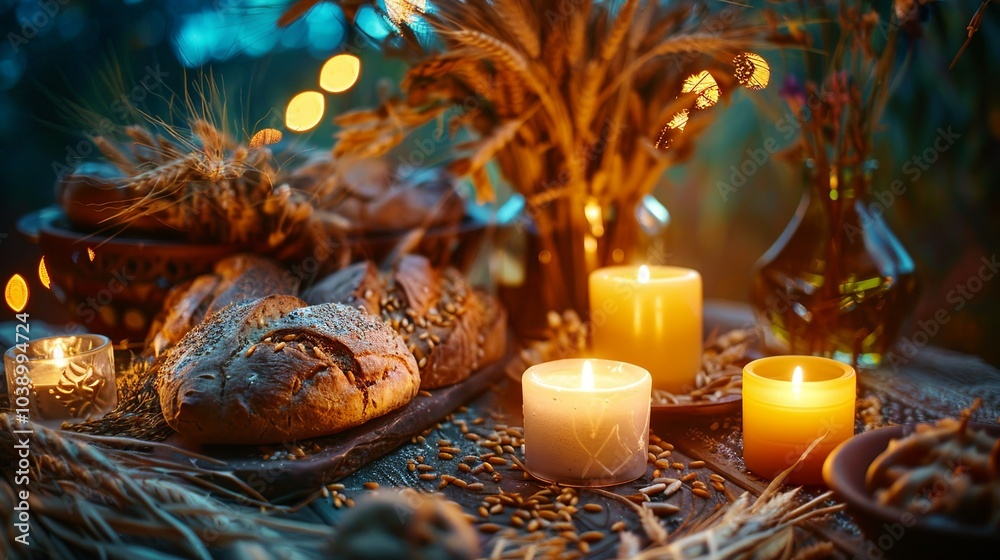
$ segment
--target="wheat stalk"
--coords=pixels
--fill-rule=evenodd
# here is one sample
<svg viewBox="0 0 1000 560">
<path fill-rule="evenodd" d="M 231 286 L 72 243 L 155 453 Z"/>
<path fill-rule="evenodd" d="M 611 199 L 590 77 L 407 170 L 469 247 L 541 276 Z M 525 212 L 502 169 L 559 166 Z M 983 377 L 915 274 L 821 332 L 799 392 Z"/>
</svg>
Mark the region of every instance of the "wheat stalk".
<svg viewBox="0 0 1000 560">
<path fill-rule="evenodd" d="M 784 551 L 791 546 L 791 529 L 804 525 L 812 519 L 843 510 L 845 504 L 824 505 L 833 495 L 832 491 L 825 492 L 801 505 L 796 505 L 799 488 L 782 492 L 779 489 L 789 474 L 795 470 L 826 436 L 814 440 L 793 465 L 778 475 L 755 500 L 747 492 L 710 516 L 667 538 L 659 521 L 653 518 L 654 527 L 648 527 L 649 521 L 641 519 L 647 535 L 653 542 L 653 546 L 629 556 L 638 560 L 669 559 L 714 559 L 729 558 L 752 552 L 755 557 L 772 558 L 767 552 L 777 550 Z M 828 550 L 830 546 L 823 544 L 823 549 Z"/>
<path fill-rule="evenodd" d="M 570 230 L 566 238 L 582 237 L 587 225 L 582 213 L 584 204 L 594 200 L 602 206 L 624 208 L 651 192 L 665 166 L 691 155 L 692 142 L 712 114 L 701 107 L 665 153 L 652 144 L 675 114 L 662 115 L 664 108 L 690 99 L 677 100 L 685 77 L 709 68 L 715 73 L 723 99 L 732 93 L 732 57 L 755 43 L 765 27 L 739 20 L 711 33 L 703 26 L 714 11 L 700 0 L 668 4 L 649 0 L 624 0 L 620 2 L 571 2 L 512 0 L 468 0 L 439 2 L 439 10 L 423 15 L 443 47 L 427 52 L 422 45 L 411 45 L 424 61 L 415 65 L 403 81 L 406 99 L 383 105 L 377 112 L 354 116 L 359 127 L 371 117 L 380 122 L 367 131 L 351 130 L 339 133 L 335 155 L 351 155 L 381 153 L 400 139 L 385 130 L 396 120 L 395 107 L 409 105 L 426 110 L 467 103 L 471 94 L 479 99 L 479 108 L 461 120 L 452 118 L 448 124 L 464 123 L 481 138 L 505 139 L 479 153 L 498 161 L 500 172 L 517 191 L 531 201 L 538 197 L 552 199 L 539 226 L 547 232 Z M 589 262 L 581 243 L 547 247 L 556 259 L 571 263 Z M 476 164 L 456 163 L 454 168 L 474 176 L 472 181 L 490 191 L 493 187 L 478 158 Z M 541 109 L 521 123 L 523 107 L 532 107 L 536 99 Z M 573 269 L 556 262 L 546 269 Z M 416 128 L 399 127 L 391 130 L 410 132 Z"/>
<path fill-rule="evenodd" d="M 633 17 L 639 4 L 638 0 L 626 0 L 626 2 L 621 6 L 612 26 L 607 35 L 601 48 L 600 59 L 606 63 L 612 59 L 618 52 L 623 40 L 628 33 L 632 25 Z"/>
<path fill-rule="evenodd" d="M 530 58 L 538 58 L 541 52 L 537 21 L 529 16 L 531 7 L 518 0 L 496 0 L 494 4 L 498 16 L 509 24 L 509 29 L 521 47 Z"/>
<path fill-rule="evenodd" d="M 167 459 L 170 454 L 218 466 L 218 461 L 165 445 L 131 439 L 68 435 L 32 424 L 33 489 L 31 494 L 32 538 L 51 557 L 74 557 L 84 550 L 88 556 L 127 558 L 168 558 L 145 544 L 158 541 L 190 558 L 212 558 L 208 546 L 218 547 L 230 543 L 251 542 L 276 551 L 293 545 L 297 550 L 321 549 L 331 536 L 329 527 L 280 519 L 274 515 L 296 509 L 274 506 L 228 472 L 201 468 L 192 461 Z M 9 414 L 0 419 L 0 442 L 12 449 L 14 430 L 27 428 Z M 0 479 L 0 502 L 12 500 L 12 489 L 8 481 Z M 155 456 L 138 451 L 152 448 L 161 452 Z M 233 499 L 224 503 L 219 497 Z"/>
</svg>

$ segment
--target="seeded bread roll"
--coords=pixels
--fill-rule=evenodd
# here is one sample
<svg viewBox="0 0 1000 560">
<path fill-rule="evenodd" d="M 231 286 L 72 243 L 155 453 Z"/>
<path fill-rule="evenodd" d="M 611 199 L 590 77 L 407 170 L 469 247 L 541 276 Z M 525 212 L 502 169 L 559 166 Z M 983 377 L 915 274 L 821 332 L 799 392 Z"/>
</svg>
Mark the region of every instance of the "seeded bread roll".
<svg viewBox="0 0 1000 560">
<path fill-rule="evenodd" d="M 185 334 L 212 314 L 231 304 L 250 301 L 274 294 L 294 295 L 297 290 L 297 284 L 278 263 L 260 256 L 245 253 L 231 256 L 218 262 L 212 273 L 202 275 L 178 285 L 169 292 L 159 315 L 154 319 L 147 337 L 147 345 L 157 357 L 167 348 L 177 343 Z"/>
<path fill-rule="evenodd" d="M 305 439 L 348 429 L 403 406 L 415 397 L 421 383 L 416 362 L 399 336 L 375 317 L 348 306 L 331 304 L 308 307 L 296 297 L 277 295 L 230 306 L 216 313 L 184 336 L 180 343 L 166 352 L 159 370 L 158 391 L 163 414 L 171 428 L 193 442 L 231 444 L 266 444 Z"/>
<path fill-rule="evenodd" d="M 472 372 L 501 358 L 506 350 L 506 315 L 495 298 L 472 288 L 462 274 L 454 268 L 436 269 L 422 256 L 406 255 L 389 270 L 381 273 L 368 261 L 357 263 L 331 275 L 305 292 L 302 297 L 311 304 L 335 301 L 362 308 L 369 313 L 377 315 L 402 336 L 421 370 L 421 389 L 432 389 L 454 384 L 469 377 Z"/>
</svg>

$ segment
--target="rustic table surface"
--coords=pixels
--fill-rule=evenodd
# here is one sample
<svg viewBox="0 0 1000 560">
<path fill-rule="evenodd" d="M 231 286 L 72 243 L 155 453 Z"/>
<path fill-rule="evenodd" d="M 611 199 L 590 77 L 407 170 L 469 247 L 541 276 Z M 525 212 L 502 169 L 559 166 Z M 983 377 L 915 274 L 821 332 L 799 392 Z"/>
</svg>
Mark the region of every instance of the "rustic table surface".
<svg viewBox="0 0 1000 560">
<path fill-rule="evenodd" d="M 495 368 L 464 386 L 441 390 L 415 400 L 404 414 L 377 420 L 351 432 L 330 437 L 323 455 L 300 461 L 263 461 L 260 451 L 227 451 L 236 470 L 264 485 L 263 492 L 283 503 L 293 503 L 327 483 L 338 482 L 337 490 L 292 514 L 299 519 L 335 526 L 352 510 L 345 501 L 359 501 L 373 493 L 390 488 L 411 488 L 441 495 L 459 504 L 476 524 L 484 555 L 500 558 L 550 553 L 563 557 L 615 557 L 622 539 L 612 526 L 646 537 L 630 504 L 595 490 L 579 489 L 569 494 L 529 478 L 519 467 L 520 449 L 514 447 L 522 426 L 520 385 Z M 768 483 L 745 470 L 742 459 L 741 413 L 738 406 L 720 415 L 679 417 L 653 412 L 650 439 L 671 452 L 666 462 L 650 463 L 645 476 L 634 482 L 606 489 L 619 497 L 634 495 L 656 475 L 685 480 L 680 490 L 668 497 L 661 494 L 652 499 L 679 507 L 677 513 L 661 517 L 668 531 L 674 532 L 710 515 L 723 504 L 745 492 L 758 496 Z M 876 397 L 881 403 L 882 423 L 891 424 L 929 421 L 957 414 L 979 396 L 984 402 L 974 415 L 975 421 L 996 422 L 1000 416 L 1000 370 L 970 356 L 925 346 L 900 366 L 859 372 L 859 397 Z M 794 539 L 800 548 L 822 539 L 835 543 L 837 556 L 852 557 L 866 549 L 865 540 L 848 514 L 842 512 L 811 524 Z M 705 330 L 744 328 L 753 325 L 748 307 L 714 301 L 705 306 Z M 826 488 L 804 488 L 802 500 L 819 495 Z M 557 499 L 576 506 L 574 515 L 563 515 L 564 506 Z M 709 492 L 693 492 L 695 481 L 701 480 Z M 705 462 L 703 467 L 691 468 L 694 461 Z"/>
<path fill-rule="evenodd" d="M 581 550 L 572 537 L 592 531 L 604 532 L 605 536 L 582 547 L 594 558 L 614 557 L 620 540 L 609 528 L 617 521 L 624 521 L 627 529 L 642 535 L 636 514 L 624 503 L 590 490 L 576 491 L 578 512 L 567 521 L 558 519 L 541 530 L 511 518 L 522 516 L 526 521 L 539 516 L 520 513 L 516 498 L 527 501 L 548 485 L 528 478 L 513 461 L 497 461 L 491 472 L 470 473 L 460 466 L 462 456 L 483 454 L 482 440 L 502 438 L 508 427 L 521 427 L 520 390 L 518 384 L 506 379 L 455 412 L 418 440 L 409 442 L 339 481 L 345 488 L 339 495 L 357 499 L 371 492 L 364 484 L 375 482 L 382 487 L 410 487 L 425 492 L 439 492 L 462 506 L 485 530 L 480 532 L 484 552 L 522 557 L 532 544 L 537 552 L 565 547 L 566 557 Z M 881 402 L 885 424 L 927 421 L 955 415 L 980 396 L 984 405 L 973 415 L 975 420 L 995 423 L 1000 416 L 1000 371 L 974 357 L 926 346 L 900 367 L 860 372 L 859 397 L 876 396 Z M 670 498 L 653 498 L 680 506 L 680 512 L 663 518 L 669 531 L 708 515 L 733 496 L 748 492 L 758 496 L 768 483 L 745 470 L 742 459 L 741 413 L 738 408 L 725 415 L 681 418 L 653 413 L 651 432 L 674 447 L 669 468 L 661 469 L 661 476 L 679 478 L 694 474 L 693 479 L 705 482 L 710 491 L 707 499 L 692 494 L 690 480 Z M 840 556 L 851 557 L 863 549 L 864 539 L 848 514 L 840 513 L 809 526 L 800 543 L 807 543 L 818 536 L 835 543 Z M 752 325 L 748 307 L 717 302 L 706 305 L 706 328 L 732 329 Z M 319 499 L 298 515 L 333 524 L 346 512 L 331 499 Z M 656 466 L 651 463 L 643 479 L 607 489 L 623 497 L 650 483 Z M 440 475 L 450 475 L 469 483 L 483 483 L 481 492 L 451 484 L 442 488 Z M 461 449 L 451 460 L 438 459 L 441 441 Z M 723 493 L 713 488 L 713 472 L 725 479 Z M 817 495 L 826 488 L 806 488 L 803 498 Z M 691 461 L 705 461 L 705 468 L 690 469 Z M 412 470 L 407 464 L 423 462 L 425 470 Z M 592 514 L 580 508 L 585 504 L 598 504 L 601 511 L 591 505 Z M 496 495 L 507 494 L 498 508 Z"/>
</svg>

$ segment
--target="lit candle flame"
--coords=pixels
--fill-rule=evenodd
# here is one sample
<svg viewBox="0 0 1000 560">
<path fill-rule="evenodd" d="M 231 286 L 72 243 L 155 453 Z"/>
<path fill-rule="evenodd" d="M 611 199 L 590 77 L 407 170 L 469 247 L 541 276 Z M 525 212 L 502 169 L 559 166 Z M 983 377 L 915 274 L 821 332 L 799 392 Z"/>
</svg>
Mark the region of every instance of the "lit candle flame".
<svg viewBox="0 0 1000 560">
<path fill-rule="evenodd" d="M 584 390 L 594 390 L 594 380 L 592 366 L 591 362 L 588 360 L 586 360 L 583 365 L 581 379 L 581 385 Z"/>
<path fill-rule="evenodd" d="M 650 279 L 650 271 L 648 265 L 640 265 L 637 275 L 637 279 L 640 284 L 647 284 Z"/>
<path fill-rule="evenodd" d="M 52 359 L 55 360 L 56 366 L 59 368 L 65 368 L 67 364 L 67 361 L 64 356 L 65 354 L 63 346 L 61 342 L 53 348 L 52 355 Z"/>
<path fill-rule="evenodd" d="M 793 372 L 792 381 L 792 388 L 793 394 L 797 399 L 801 391 L 803 380 L 803 372 L 801 367 L 797 366 Z"/>
</svg>

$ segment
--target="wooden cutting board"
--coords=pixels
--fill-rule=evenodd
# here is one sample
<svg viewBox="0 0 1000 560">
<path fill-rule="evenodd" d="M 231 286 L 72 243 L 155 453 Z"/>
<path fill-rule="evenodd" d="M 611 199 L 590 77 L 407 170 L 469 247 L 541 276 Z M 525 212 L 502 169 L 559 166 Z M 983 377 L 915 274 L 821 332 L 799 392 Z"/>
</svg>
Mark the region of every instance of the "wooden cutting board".
<svg viewBox="0 0 1000 560">
<path fill-rule="evenodd" d="M 167 443 L 222 461 L 226 466 L 204 464 L 205 468 L 229 471 L 269 498 L 285 497 L 313 490 L 357 471 L 371 462 L 387 454 L 429 428 L 433 427 L 442 419 L 498 382 L 504 376 L 505 358 L 475 372 L 467 379 L 454 385 L 430 391 L 430 396 L 419 395 L 406 406 L 354 428 L 335 434 L 287 445 L 287 449 L 301 447 L 307 450 L 307 456 L 293 460 L 263 460 L 264 455 L 271 454 L 283 446 L 250 446 L 196 445 L 176 437 L 168 439 Z M 308 451 L 314 444 L 319 447 L 319 451 Z"/>
</svg>

